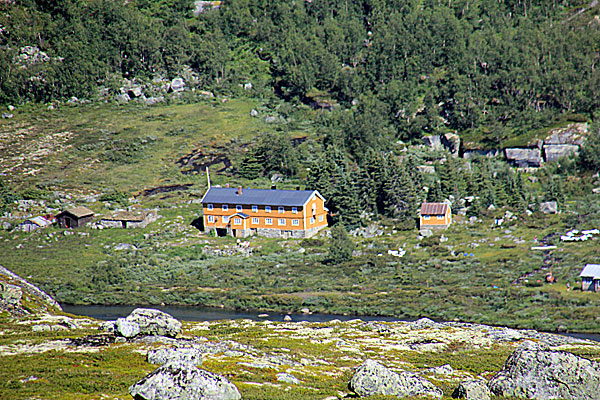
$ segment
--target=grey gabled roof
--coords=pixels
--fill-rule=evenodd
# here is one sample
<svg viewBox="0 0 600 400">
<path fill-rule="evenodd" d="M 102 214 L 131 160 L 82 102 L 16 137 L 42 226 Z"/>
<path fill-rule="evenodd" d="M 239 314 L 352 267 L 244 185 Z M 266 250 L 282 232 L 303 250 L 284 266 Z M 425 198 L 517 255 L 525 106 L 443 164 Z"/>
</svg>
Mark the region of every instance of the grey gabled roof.
<svg viewBox="0 0 600 400">
<path fill-rule="evenodd" d="M 600 264 L 587 264 L 583 269 L 579 275 L 581 277 L 591 277 L 594 279 L 600 279 Z"/>
<path fill-rule="evenodd" d="M 318 192 L 313 190 L 284 190 L 262 189 L 253 189 L 243 188 L 240 196 L 237 188 L 229 188 L 211 187 L 202 199 L 202 204 L 212 203 L 223 204 L 250 205 L 291 206 L 303 206 L 315 192 L 321 199 L 322 197 Z"/>
</svg>

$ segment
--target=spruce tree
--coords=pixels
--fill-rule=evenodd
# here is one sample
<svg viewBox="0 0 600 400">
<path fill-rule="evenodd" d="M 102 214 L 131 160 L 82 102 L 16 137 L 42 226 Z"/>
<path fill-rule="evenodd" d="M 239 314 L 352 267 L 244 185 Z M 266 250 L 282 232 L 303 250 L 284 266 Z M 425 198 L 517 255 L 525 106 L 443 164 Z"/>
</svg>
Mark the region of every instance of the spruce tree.
<svg viewBox="0 0 600 400">
<path fill-rule="evenodd" d="M 331 236 L 329 248 L 329 261 L 334 264 L 338 264 L 352 259 L 352 253 L 355 247 L 354 243 L 341 223 L 337 223 L 331 230 Z"/>
</svg>

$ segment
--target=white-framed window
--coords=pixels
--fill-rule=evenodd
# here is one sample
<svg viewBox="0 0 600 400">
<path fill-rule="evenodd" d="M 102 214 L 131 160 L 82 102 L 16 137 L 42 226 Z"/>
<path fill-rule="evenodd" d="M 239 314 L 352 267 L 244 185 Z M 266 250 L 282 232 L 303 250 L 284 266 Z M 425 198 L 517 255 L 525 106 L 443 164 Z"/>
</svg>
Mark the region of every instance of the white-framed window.
<svg viewBox="0 0 600 400">
<path fill-rule="evenodd" d="M 212 211 L 213 209 L 213 204 L 207 204 L 207 210 Z"/>
<path fill-rule="evenodd" d="M 312 205 L 312 213 L 315 214 L 316 212 L 316 205 L 314 202 Z"/>
<path fill-rule="evenodd" d="M 222 211 L 228 211 L 228 204 L 223 204 L 222 207 Z"/>
<path fill-rule="evenodd" d="M 227 216 L 223 216 L 222 219 L 223 219 L 223 223 L 227 224 L 229 221 L 229 217 Z"/>
<path fill-rule="evenodd" d="M 319 222 L 323 222 L 324 217 L 322 216 L 324 215 L 320 215 L 319 218 Z"/>
<path fill-rule="evenodd" d="M 311 217 L 310 219 L 310 223 L 313 224 L 315 223 L 315 217 Z"/>
<path fill-rule="evenodd" d="M 293 219 L 292 221 L 292 225 L 295 226 L 299 226 L 299 220 L 297 219 Z"/>
<path fill-rule="evenodd" d="M 215 222 L 215 219 L 213 215 L 208 215 L 208 222 L 211 223 Z"/>
<path fill-rule="evenodd" d="M 271 211 L 271 207 L 269 206 L 265 206 L 265 211 L 266 213 L 270 213 Z"/>
<path fill-rule="evenodd" d="M 236 205 L 236 212 L 242 212 L 243 208 L 242 205 Z"/>
<path fill-rule="evenodd" d="M 426 215 L 422 217 L 424 218 L 422 219 L 426 220 L 430 220 L 430 216 L 428 215 Z"/>
<path fill-rule="evenodd" d="M 258 212 L 258 206 L 256 205 L 252 205 L 252 212 Z"/>
<path fill-rule="evenodd" d="M 278 207 L 278 213 L 284 213 L 285 209 L 284 207 Z"/>
<path fill-rule="evenodd" d="M 297 214 L 298 212 L 298 208 L 296 207 L 292 207 L 292 212 L 293 214 Z"/>
<path fill-rule="evenodd" d="M 444 215 L 438 215 L 437 218 L 439 220 L 443 220 L 444 219 Z"/>
<path fill-rule="evenodd" d="M 237 225 L 241 225 L 242 223 L 242 222 L 241 218 L 234 218 L 234 224 Z"/>
<path fill-rule="evenodd" d="M 252 224 L 259 224 L 259 218 L 255 217 L 253 217 L 252 220 Z"/>
<path fill-rule="evenodd" d="M 280 218 L 279 220 L 278 218 L 278 225 L 281 226 L 285 226 L 286 224 L 286 220 L 284 218 Z"/>
<path fill-rule="evenodd" d="M 265 224 L 268 225 L 272 225 L 273 223 L 273 222 L 272 218 L 266 218 L 265 220 Z"/>
</svg>

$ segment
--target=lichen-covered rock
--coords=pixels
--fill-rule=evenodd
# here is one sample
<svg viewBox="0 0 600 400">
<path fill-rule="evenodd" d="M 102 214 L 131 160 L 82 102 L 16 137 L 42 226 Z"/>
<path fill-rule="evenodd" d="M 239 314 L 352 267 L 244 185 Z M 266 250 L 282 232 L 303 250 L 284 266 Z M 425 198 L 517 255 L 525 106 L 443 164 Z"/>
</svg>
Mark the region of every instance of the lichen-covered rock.
<svg viewBox="0 0 600 400">
<path fill-rule="evenodd" d="M 442 148 L 442 143 L 440 137 L 441 136 L 423 136 L 422 139 L 423 143 L 428 147 L 435 150 L 441 150 Z"/>
<path fill-rule="evenodd" d="M 139 308 L 133 311 L 130 315 L 125 318 L 119 318 L 115 323 L 115 329 L 117 334 L 129 338 L 139 335 L 155 335 L 171 337 L 175 337 L 181 330 L 181 322 L 170 315 L 159 310 Z"/>
<path fill-rule="evenodd" d="M 277 376 L 277 381 L 292 384 L 296 384 L 296 385 L 300 383 L 299 379 L 290 374 L 286 373 L 278 373 Z"/>
<path fill-rule="evenodd" d="M 368 359 L 359 367 L 349 383 L 350 389 L 360 396 L 363 397 L 374 395 L 388 395 L 401 397 L 416 396 L 426 396 L 438 398 L 442 397 L 442 391 L 430 382 L 423 378 L 413 373 L 407 372 L 396 373 L 375 361 Z"/>
<path fill-rule="evenodd" d="M 149 351 L 147 357 L 148 363 L 163 365 L 172 362 L 181 362 L 190 363 L 194 365 L 202 365 L 202 352 L 200 349 L 192 347 L 188 347 L 186 348 L 163 348 Z"/>
<path fill-rule="evenodd" d="M 225 377 L 199 369 L 191 363 L 181 363 L 173 362 L 160 367 L 130 387 L 128 392 L 137 400 L 159 400 L 182 399 L 213 400 L 239 400 L 241 396 L 236 386 L 229 382 Z"/>
<path fill-rule="evenodd" d="M 491 400 L 491 394 L 490 390 L 487 386 L 487 382 L 483 380 L 471 380 L 469 381 L 461 382 L 458 387 L 453 393 L 451 397 L 464 399 L 469 400 Z"/>
<path fill-rule="evenodd" d="M 528 342 L 516 349 L 507 360 L 502 370 L 497 373 L 490 381 L 488 386 L 495 395 L 501 396 L 534 399 L 561 399 L 580 400 L 598 398 L 600 383 L 600 364 L 567 352 L 559 351 L 552 351 L 547 348 L 531 342 Z"/>
<path fill-rule="evenodd" d="M 448 150 L 454 157 L 458 156 L 459 151 L 460 147 L 460 136 L 454 133 L 449 132 L 440 136 L 441 142 L 444 147 L 448 149 Z"/>
</svg>

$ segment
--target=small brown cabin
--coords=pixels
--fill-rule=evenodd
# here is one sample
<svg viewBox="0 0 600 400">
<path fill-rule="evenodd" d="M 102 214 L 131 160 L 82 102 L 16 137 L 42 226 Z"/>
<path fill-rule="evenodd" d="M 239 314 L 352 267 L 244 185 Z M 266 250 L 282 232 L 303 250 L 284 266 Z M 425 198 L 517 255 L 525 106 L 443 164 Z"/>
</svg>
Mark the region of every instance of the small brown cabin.
<svg viewBox="0 0 600 400">
<path fill-rule="evenodd" d="M 83 206 L 79 206 L 69 209 L 65 210 L 60 213 L 56 215 L 56 219 L 57 223 L 60 228 L 75 228 L 83 226 L 87 224 L 93 220 L 94 212 L 87 208 Z"/>
</svg>

